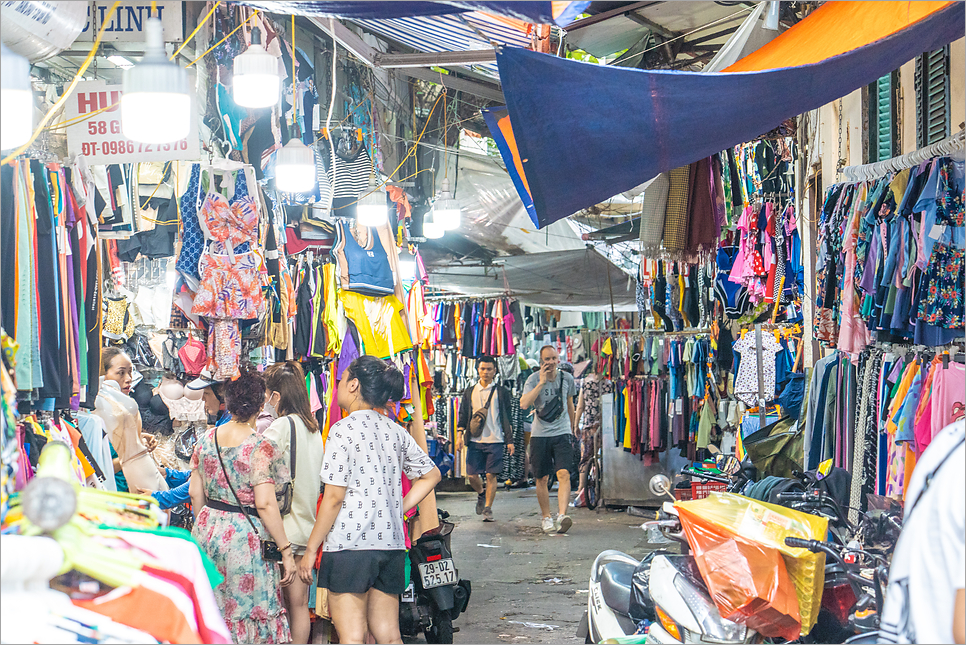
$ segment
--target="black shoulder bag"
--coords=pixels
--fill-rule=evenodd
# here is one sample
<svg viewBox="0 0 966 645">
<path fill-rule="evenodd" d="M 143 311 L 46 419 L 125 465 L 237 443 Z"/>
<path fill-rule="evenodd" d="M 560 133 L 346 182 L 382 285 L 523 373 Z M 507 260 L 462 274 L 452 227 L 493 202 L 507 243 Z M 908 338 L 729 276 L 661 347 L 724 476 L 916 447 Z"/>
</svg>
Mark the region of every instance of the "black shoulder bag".
<svg viewBox="0 0 966 645">
<path fill-rule="evenodd" d="M 216 451 L 229 488 L 238 506 L 239 511 L 244 515 L 255 533 L 259 537 L 262 557 L 264 561 L 279 562 L 283 561 L 282 554 L 278 547 L 277 543 L 271 539 L 263 539 L 257 528 L 251 518 L 246 507 L 242 505 L 232 484 L 220 452 L 220 447 L 216 429 L 214 433 L 214 438 L 216 447 Z"/>
<path fill-rule="evenodd" d="M 491 391 L 484 407 L 474 412 L 469 422 L 469 426 L 467 430 L 471 438 L 476 439 L 482 436 L 485 427 L 486 421 L 493 397 L 497 390 L 497 385 L 493 384 Z M 471 403 L 472 401 L 472 393 L 471 395 Z"/>
<path fill-rule="evenodd" d="M 537 417 L 542 421 L 546 423 L 552 423 L 560 417 L 564 409 L 564 405 L 562 393 L 564 381 L 563 371 L 559 375 L 561 379 L 560 386 L 555 397 L 545 404 L 541 409 L 536 412 Z"/>
</svg>

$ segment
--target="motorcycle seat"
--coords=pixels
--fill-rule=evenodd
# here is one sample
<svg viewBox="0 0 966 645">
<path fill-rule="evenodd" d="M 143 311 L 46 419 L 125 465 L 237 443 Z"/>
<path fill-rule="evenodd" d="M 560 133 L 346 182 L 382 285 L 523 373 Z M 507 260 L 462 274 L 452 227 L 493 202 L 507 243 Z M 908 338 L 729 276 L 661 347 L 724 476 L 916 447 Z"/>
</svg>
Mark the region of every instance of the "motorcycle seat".
<svg viewBox="0 0 966 645">
<path fill-rule="evenodd" d="M 600 575 L 599 581 L 604 601 L 613 611 L 626 616 L 630 616 L 631 591 L 633 576 L 636 566 L 635 564 L 614 561 L 604 565 Z"/>
</svg>

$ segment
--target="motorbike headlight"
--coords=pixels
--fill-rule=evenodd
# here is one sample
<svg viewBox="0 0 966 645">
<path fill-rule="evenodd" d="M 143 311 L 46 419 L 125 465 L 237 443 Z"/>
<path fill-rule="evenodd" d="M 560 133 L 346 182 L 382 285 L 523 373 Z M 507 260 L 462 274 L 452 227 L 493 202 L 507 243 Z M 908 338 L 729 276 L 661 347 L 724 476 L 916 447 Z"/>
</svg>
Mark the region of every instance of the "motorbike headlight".
<svg viewBox="0 0 966 645">
<path fill-rule="evenodd" d="M 682 597 L 699 624 L 702 631 L 703 640 L 729 642 L 743 642 L 747 635 L 747 628 L 743 625 L 733 622 L 722 617 L 716 606 L 707 595 L 681 575 L 677 573 L 673 580 L 673 584 Z"/>
</svg>

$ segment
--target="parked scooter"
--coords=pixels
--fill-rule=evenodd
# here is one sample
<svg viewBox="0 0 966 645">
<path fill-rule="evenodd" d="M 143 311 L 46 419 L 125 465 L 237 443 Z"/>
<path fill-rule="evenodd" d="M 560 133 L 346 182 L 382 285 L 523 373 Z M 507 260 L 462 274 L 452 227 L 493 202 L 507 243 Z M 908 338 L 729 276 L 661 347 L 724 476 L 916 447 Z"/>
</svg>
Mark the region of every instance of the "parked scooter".
<svg viewBox="0 0 966 645">
<path fill-rule="evenodd" d="M 587 611 L 578 628 L 577 636 L 590 643 L 639 634 L 650 643 L 749 643 L 756 639 L 757 633 L 743 625 L 723 618 L 712 600 L 691 556 L 673 504 L 665 503 L 659 519 L 644 524 L 645 531 L 655 527 L 666 537 L 684 545 L 684 555 L 676 555 L 664 550 L 651 552 L 641 561 L 621 552 L 612 550 L 601 553 L 594 562 L 590 577 Z M 733 457 L 720 455 L 715 459 L 719 471 L 732 476 L 741 473 L 741 464 Z M 667 476 L 659 475 L 651 480 L 651 492 L 656 495 L 670 495 L 671 485 Z M 729 479 L 709 476 L 687 468 L 686 473 L 718 481 L 727 481 L 734 490 L 744 485 L 745 478 L 740 476 Z"/>
<path fill-rule="evenodd" d="M 442 521 L 437 531 L 426 534 L 416 540 L 409 553 L 411 572 L 411 584 L 400 600 L 400 628 L 402 635 L 415 638 L 422 630 L 428 643 L 453 643 L 454 626 L 453 621 L 467 608 L 471 593 L 470 580 L 460 580 L 451 549 L 451 534 L 454 528 L 454 523 Z"/>
</svg>

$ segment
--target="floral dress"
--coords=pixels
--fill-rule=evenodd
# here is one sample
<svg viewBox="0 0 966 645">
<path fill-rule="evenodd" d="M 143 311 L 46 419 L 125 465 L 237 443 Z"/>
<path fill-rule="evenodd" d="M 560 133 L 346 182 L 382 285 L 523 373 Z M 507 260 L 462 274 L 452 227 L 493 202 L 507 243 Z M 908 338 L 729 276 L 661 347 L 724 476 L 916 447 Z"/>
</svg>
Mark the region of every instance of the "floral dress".
<svg viewBox="0 0 966 645">
<path fill-rule="evenodd" d="M 226 580 L 213 591 L 235 643 L 285 643 L 290 641 L 290 629 L 283 605 L 278 563 L 264 561 L 261 556 L 259 537 L 242 514 L 213 509 L 207 506 L 200 510 L 192 534 L 215 564 Z M 238 446 L 221 448 L 222 458 L 239 499 L 244 506 L 254 506 L 254 485 L 273 481 L 278 488 L 289 480 L 288 467 L 281 458 L 278 448 L 272 441 L 253 433 Z M 206 499 L 237 505 L 227 483 L 214 444 L 214 430 L 210 430 L 198 441 L 191 462 L 191 470 L 200 469 Z M 260 526 L 260 518 L 256 515 L 251 518 L 256 526 Z"/>
</svg>

